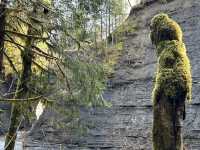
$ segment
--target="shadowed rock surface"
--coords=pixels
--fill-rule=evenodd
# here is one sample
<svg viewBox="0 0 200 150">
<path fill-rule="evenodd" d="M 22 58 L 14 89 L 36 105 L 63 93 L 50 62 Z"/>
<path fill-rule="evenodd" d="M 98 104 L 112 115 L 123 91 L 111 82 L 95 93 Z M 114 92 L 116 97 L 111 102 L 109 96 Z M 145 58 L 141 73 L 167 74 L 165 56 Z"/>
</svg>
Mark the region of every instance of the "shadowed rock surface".
<svg viewBox="0 0 200 150">
<path fill-rule="evenodd" d="M 184 122 L 184 139 L 188 150 L 200 150 L 200 71 L 200 63 L 199 59 L 200 53 L 200 0 L 175 0 L 165 3 L 161 3 L 161 0 L 143 0 L 143 3 L 133 8 L 128 19 L 134 20 L 137 24 L 137 29 L 134 33 L 130 33 L 125 36 L 124 50 L 121 58 L 115 68 L 115 73 L 112 79 L 110 79 L 108 87 L 105 93 L 105 98 L 110 100 L 113 104 L 112 108 L 82 109 L 81 118 L 82 122 L 86 122 L 91 125 L 86 135 L 80 136 L 68 134 L 62 130 L 55 130 L 55 128 L 49 124 L 49 119 L 51 115 L 51 112 L 44 113 L 41 117 L 35 128 L 33 128 L 31 135 L 26 143 L 27 149 L 34 150 L 54 149 L 63 148 L 67 150 L 143 150 L 141 149 L 149 150 L 151 149 L 152 111 L 152 106 L 151 95 L 153 80 L 156 64 L 156 60 L 155 51 L 151 44 L 149 36 L 149 24 L 152 17 L 159 12 L 164 12 L 168 14 L 181 25 L 184 33 L 184 40 L 186 44 L 188 54 L 191 61 L 193 80 L 193 97 L 192 104 L 188 105 L 186 119 Z M 48 143 L 54 144 L 50 146 Z"/>
</svg>

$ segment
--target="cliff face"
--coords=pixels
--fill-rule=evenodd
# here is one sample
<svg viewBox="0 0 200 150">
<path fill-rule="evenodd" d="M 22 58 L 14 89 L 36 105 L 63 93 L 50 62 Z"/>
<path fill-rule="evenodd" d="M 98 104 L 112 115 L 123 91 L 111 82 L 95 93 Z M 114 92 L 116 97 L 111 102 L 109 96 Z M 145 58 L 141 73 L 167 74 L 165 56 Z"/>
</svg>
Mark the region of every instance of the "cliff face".
<svg viewBox="0 0 200 150">
<path fill-rule="evenodd" d="M 43 115 L 40 121 L 40 129 L 35 129 L 27 145 L 32 149 L 39 149 L 38 144 L 34 145 L 31 140 L 42 140 L 46 142 L 61 141 L 66 144 L 65 149 L 77 150 L 81 149 L 88 150 L 98 150 L 102 149 L 113 150 L 138 150 L 140 149 L 151 150 L 152 113 L 152 103 L 151 99 L 152 83 L 156 65 L 156 60 L 155 51 L 150 42 L 149 33 L 149 24 L 152 17 L 159 12 L 164 12 L 168 14 L 181 25 L 184 33 L 184 40 L 186 44 L 188 54 L 191 61 L 193 80 L 193 93 L 192 104 L 188 105 L 186 119 L 183 123 L 184 137 L 187 149 L 190 150 L 200 150 L 200 94 L 199 90 L 200 82 L 200 63 L 199 59 L 200 53 L 200 0 L 175 0 L 165 3 L 161 3 L 161 0 L 143 0 L 142 5 L 133 8 L 128 19 L 133 20 L 137 23 L 137 30 L 133 33 L 128 34 L 125 37 L 124 49 L 123 54 L 118 64 L 116 65 L 114 77 L 110 79 L 108 87 L 104 96 L 112 102 L 113 106 L 105 109 L 101 108 L 88 110 L 83 108 L 81 118 L 85 122 L 86 122 L 92 125 L 89 129 L 88 134 L 81 136 L 77 136 L 61 135 L 62 131 L 49 130 L 51 129 L 48 125 L 48 115 Z M 46 134 L 46 138 L 40 138 L 45 134 Z M 45 149 L 42 145 L 41 149 Z"/>
</svg>

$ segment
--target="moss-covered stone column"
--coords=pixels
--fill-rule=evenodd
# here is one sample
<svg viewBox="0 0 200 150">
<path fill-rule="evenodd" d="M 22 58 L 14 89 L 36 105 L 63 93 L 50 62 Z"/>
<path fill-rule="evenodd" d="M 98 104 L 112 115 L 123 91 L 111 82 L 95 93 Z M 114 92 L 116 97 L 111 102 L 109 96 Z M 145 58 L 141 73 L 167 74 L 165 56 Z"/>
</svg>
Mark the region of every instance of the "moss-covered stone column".
<svg viewBox="0 0 200 150">
<path fill-rule="evenodd" d="M 150 33 L 152 43 L 156 46 L 157 60 L 157 70 L 155 79 L 155 83 L 152 95 L 153 103 L 153 150 L 182 150 L 184 149 L 182 136 L 181 131 L 182 128 L 181 121 L 185 119 L 185 102 L 191 100 L 192 82 L 190 70 L 190 63 L 186 53 L 186 49 L 184 44 L 182 40 L 182 32 L 180 27 L 175 21 L 170 18 L 165 14 L 158 14 L 152 19 L 150 27 L 151 31 L 151 35 Z"/>
</svg>

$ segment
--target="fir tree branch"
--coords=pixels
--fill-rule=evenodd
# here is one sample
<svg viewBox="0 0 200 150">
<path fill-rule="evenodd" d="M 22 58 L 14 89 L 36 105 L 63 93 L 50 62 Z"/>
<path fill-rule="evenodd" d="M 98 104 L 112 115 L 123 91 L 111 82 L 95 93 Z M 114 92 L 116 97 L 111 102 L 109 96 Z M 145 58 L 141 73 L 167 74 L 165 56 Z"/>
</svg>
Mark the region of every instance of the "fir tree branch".
<svg viewBox="0 0 200 150">
<path fill-rule="evenodd" d="M 44 68 L 36 62 L 33 60 L 32 59 L 32 63 L 41 70 L 46 72 L 50 73 L 52 73 L 48 71 L 48 70 Z"/>
<path fill-rule="evenodd" d="M 61 73 L 66 80 L 68 91 L 69 89 L 70 95 L 73 95 L 69 81 L 66 75 L 59 64 L 58 63 L 56 60 L 56 65 L 57 65 Z"/>
<path fill-rule="evenodd" d="M 18 91 L 11 92 L 3 94 L 4 98 L 6 96 L 16 95 L 15 94 L 22 92 L 23 89 L 19 89 Z"/>
<path fill-rule="evenodd" d="M 10 58 L 6 53 L 7 52 L 3 51 L 4 55 L 10 64 L 10 65 L 17 75 L 18 77 L 19 75 L 19 74 L 16 68 L 15 67 L 15 66 Z"/>
<path fill-rule="evenodd" d="M 18 16 L 10 16 L 13 17 L 15 19 L 16 19 L 29 26 L 30 26 L 36 30 L 38 29 L 36 28 L 29 22 L 24 20 Z"/>
<path fill-rule="evenodd" d="M 51 59 L 53 59 L 58 60 L 59 58 L 52 56 L 45 52 L 43 52 L 45 51 L 39 48 L 40 47 L 32 46 L 33 48 L 39 52 L 41 53 L 37 53 L 36 51 L 36 55 L 37 54 L 44 57 Z"/>
<path fill-rule="evenodd" d="M 25 102 L 36 101 L 40 100 L 43 96 L 37 96 L 37 97 L 22 99 L 12 99 L 0 98 L 0 102 L 12 102 L 10 103 L 17 102 Z"/>
<path fill-rule="evenodd" d="M 22 48 L 26 48 L 24 46 L 20 44 L 15 42 L 15 41 L 5 39 L 4 41 L 7 42 L 11 43 L 15 45 L 20 49 L 22 50 Z"/>
<path fill-rule="evenodd" d="M 45 40 L 50 39 L 48 37 L 44 37 L 32 35 L 28 35 L 21 33 L 13 31 L 7 30 L 5 30 L 5 32 L 16 35 L 16 36 L 23 37 L 36 39 Z"/>
<path fill-rule="evenodd" d="M 11 103 L 20 102 L 32 102 L 41 100 L 42 99 L 46 99 L 44 100 L 51 103 L 55 101 L 51 100 L 50 100 L 45 97 L 46 96 L 41 95 L 39 96 L 34 97 L 30 98 L 18 99 L 12 99 L 0 98 L 0 102 L 7 102 Z"/>
<path fill-rule="evenodd" d="M 26 47 L 16 42 L 15 41 L 9 34 L 6 33 L 6 35 L 10 40 L 4 39 L 4 41 L 6 41 L 13 44 L 15 44 L 21 50 L 23 51 L 23 49 L 25 49 Z M 10 41 L 11 40 L 11 41 Z M 23 48 L 23 49 L 22 49 Z"/>
</svg>

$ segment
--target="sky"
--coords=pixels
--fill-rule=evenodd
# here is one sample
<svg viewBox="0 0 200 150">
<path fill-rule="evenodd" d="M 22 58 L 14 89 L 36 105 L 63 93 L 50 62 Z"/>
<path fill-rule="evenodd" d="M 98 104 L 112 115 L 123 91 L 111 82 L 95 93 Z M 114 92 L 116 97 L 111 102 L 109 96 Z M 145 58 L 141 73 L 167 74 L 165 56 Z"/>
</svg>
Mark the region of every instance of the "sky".
<svg viewBox="0 0 200 150">
<path fill-rule="evenodd" d="M 129 0 L 131 4 L 132 7 L 135 5 L 139 4 L 141 0 Z M 129 4 L 128 0 L 125 0 L 128 10 L 127 8 L 126 12 L 128 15 L 131 9 L 130 5 Z"/>
<path fill-rule="evenodd" d="M 132 6 L 136 5 L 136 4 L 140 3 L 141 0 L 130 0 Z M 129 0 L 127 0 L 127 1 L 128 1 Z"/>
</svg>

